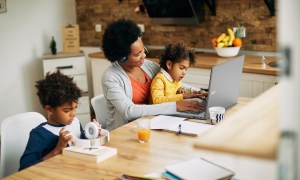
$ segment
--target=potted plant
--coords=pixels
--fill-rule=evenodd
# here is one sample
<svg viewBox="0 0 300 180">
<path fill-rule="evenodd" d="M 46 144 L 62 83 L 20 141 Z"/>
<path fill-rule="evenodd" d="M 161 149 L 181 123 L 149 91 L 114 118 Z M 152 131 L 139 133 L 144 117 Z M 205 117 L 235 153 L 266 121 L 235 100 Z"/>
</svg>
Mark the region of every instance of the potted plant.
<svg viewBox="0 0 300 180">
<path fill-rule="evenodd" d="M 56 42 L 53 36 L 52 37 L 50 44 L 50 48 L 53 55 L 55 55 L 57 52 L 56 46 Z"/>
</svg>

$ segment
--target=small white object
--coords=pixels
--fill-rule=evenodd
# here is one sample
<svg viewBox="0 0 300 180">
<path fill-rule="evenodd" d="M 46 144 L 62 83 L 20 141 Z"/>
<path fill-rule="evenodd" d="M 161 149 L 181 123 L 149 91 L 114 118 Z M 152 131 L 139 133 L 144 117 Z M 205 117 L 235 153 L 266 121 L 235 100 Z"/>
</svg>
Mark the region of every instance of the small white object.
<svg viewBox="0 0 300 180">
<path fill-rule="evenodd" d="M 144 24 L 137 24 L 141 31 L 141 32 L 145 32 Z"/>
<path fill-rule="evenodd" d="M 85 134 L 88 139 L 94 139 L 98 138 L 99 134 L 98 126 L 94 123 L 93 122 L 89 122 L 85 127 Z"/>
<path fill-rule="evenodd" d="M 105 129 L 101 129 L 101 136 L 99 138 L 91 139 L 82 139 L 74 138 L 74 145 L 80 147 L 96 147 L 101 146 L 110 141 L 110 136 L 109 131 Z"/>
<path fill-rule="evenodd" d="M 225 108 L 223 107 L 217 106 L 215 107 L 211 107 L 209 108 L 210 118 L 213 124 L 217 124 L 223 121 L 224 119 L 225 112 Z"/>
<path fill-rule="evenodd" d="M 102 30 L 101 24 L 96 24 L 95 27 L 95 31 L 97 32 L 101 32 Z"/>
</svg>

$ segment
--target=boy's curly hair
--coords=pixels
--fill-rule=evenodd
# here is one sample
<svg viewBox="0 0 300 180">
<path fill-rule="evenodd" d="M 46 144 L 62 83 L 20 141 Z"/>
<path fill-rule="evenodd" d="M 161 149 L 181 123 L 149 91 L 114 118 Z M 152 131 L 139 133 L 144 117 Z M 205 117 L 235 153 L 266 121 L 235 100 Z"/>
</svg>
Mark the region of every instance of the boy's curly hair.
<svg viewBox="0 0 300 180">
<path fill-rule="evenodd" d="M 51 74 L 50 73 L 50 72 L 47 73 L 45 79 L 44 79 L 37 81 L 35 87 L 38 89 L 37 94 L 39 98 L 41 105 L 42 105 L 44 109 L 46 105 L 48 105 L 52 107 L 56 107 L 61 105 L 65 103 L 70 103 L 70 105 L 73 101 L 77 101 L 81 96 L 81 91 L 73 81 L 73 78 L 70 77 L 63 74 L 59 71 L 58 71 Z"/>
<path fill-rule="evenodd" d="M 131 52 L 130 46 L 133 43 L 139 38 L 137 37 L 141 37 L 141 31 L 137 24 L 130 20 L 122 19 L 121 19 L 117 21 L 110 24 L 109 24 L 104 33 L 102 41 L 102 49 L 104 52 L 105 56 L 110 62 L 114 62 L 128 56 Z"/>
<path fill-rule="evenodd" d="M 169 59 L 172 63 L 178 62 L 180 62 L 183 60 L 188 60 L 192 66 L 195 62 L 195 53 L 194 49 L 188 47 L 183 41 L 180 41 L 173 44 L 170 44 L 172 43 L 166 45 L 164 50 L 160 56 L 160 66 L 165 70 L 167 70 L 167 66 L 166 64 Z"/>
</svg>

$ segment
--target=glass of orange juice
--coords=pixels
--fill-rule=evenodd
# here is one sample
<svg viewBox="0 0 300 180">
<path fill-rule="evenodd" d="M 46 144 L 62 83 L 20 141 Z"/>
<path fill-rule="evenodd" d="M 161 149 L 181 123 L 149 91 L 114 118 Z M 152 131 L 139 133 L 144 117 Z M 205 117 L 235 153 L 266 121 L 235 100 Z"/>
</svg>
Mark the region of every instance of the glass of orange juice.
<svg viewBox="0 0 300 180">
<path fill-rule="evenodd" d="M 150 128 L 150 124 L 151 120 L 149 119 L 140 119 L 136 120 L 136 121 L 138 129 L 138 133 L 137 131 L 138 137 L 138 141 L 141 143 L 146 143 L 150 141 L 150 135 L 151 133 Z"/>
</svg>

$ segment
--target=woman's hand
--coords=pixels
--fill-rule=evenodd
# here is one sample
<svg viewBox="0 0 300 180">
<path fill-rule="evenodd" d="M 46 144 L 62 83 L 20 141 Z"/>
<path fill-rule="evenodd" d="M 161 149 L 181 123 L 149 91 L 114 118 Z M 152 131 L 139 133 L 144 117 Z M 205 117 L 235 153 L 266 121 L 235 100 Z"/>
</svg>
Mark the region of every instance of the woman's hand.
<svg viewBox="0 0 300 180">
<path fill-rule="evenodd" d="M 176 102 L 176 107 L 177 111 L 188 111 L 199 112 L 205 108 L 205 106 L 201 103 L 198 101 L 180 101 Z"/>
</svg>

